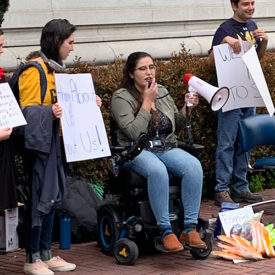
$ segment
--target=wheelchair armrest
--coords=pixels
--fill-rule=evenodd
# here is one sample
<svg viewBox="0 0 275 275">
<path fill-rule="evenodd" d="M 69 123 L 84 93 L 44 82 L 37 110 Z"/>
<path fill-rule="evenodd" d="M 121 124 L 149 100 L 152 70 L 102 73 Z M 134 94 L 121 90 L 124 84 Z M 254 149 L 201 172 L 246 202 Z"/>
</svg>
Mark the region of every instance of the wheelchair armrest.
<svg viewBox="0 0 275 275">
<path fill-rule="evenodd" d="M 125 149 L 126 151 L 126 147 L 120 146 L 111 146 L 110 148 L 112 155 L 115 154 L 121 154 Z"/>
<path fill-rule="evenodd" d="M 137 139 L 132 145 L 128 147 L 118 146 L 112 146 L 111 149 L 112 154 L 119 156 L 122 160 L 130 160 L 135 158 L 143 149 L 148 147 L 148 134 L 144 133 L 141 133 Z"/>
<path fill-rule="evenodd" d="M 199 144 L 189 144 L 182 141 L 178 140 L 178 147 L 183 150 L 198 158 L 199 158 L 200 155 L 202 151 L 205 147 L 203 145 Z"/>
<path fill-rule="evenodd" d="M 149 137 L 148 139 L 148 134 L 144 133 L 141 133 L 137 139 L 130 147 L 126 148 L 126 150 L 122 152 L 121 153 L 121 154 L 123 158 L 128 160 L 133 159 L 140 153 L 143 149 L 148 147 L 148 143 Z"/>
</svg>

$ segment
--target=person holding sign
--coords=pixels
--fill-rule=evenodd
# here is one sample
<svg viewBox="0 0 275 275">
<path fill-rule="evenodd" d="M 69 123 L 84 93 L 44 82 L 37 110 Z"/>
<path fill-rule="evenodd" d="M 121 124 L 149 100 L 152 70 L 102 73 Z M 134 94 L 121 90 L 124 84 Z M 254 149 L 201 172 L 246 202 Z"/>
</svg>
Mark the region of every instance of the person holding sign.
<svg viewBox="0 0 275 275">
<path fill-rule="evenodd" d="M 24 218 L 26 254 L 26 261 L 24 265 L 24 272 L 27 274 L 54 274 L 54 271 L 67 271 L 76 269 L 76 265 L 68 262 L 59 257 L 52 257 L 51 251 L 52 233 L 55 210 L 57 206 L 63 200 L 66 179 L 64 169 L 64 163 L 60 133 L 60 119 L 62 115 L 62 108 L 56 101 L 56 90 L 54 73 L 64 71 L 63 62 L 74 48 L 74 33 L 77 28 L 65 19 L 53 19 L 43 27 L 40 42 L 41 50 L 38 52 L 33 52 L 27 57 L 27 61 L 37 61 L 42 67 L 47 80 L 47 88 L 45 96 L 41 94 L 40 81 L 40 75 L 37 67 L 30 67 L 22 72 L 19 78 L 20 104 L 24 115 L 28 124 L 25 127 L 25 137 L 26 157 L 25 161 L 27 169 L 31 191 L 31 199 L 28 200 L 27 210 Z"/>
<path fill-rule="evenodd" d="M 222 202 L 240 202 L 244 201 L 250 203 L 258 202 L 262 200 L 260 196 L 250 193 L 249 186 L 246 176 L 247 171 L 245 154 L 242 150 L 238 140 L 238 126 L 239 120 L 246 117 L 255 115 L 255 107 L 250 108 L 240 108 L 225 112 L 218 111 L 217 145 L 216 154 L 216 179 L 215 194 L 216 204 L 221 205 Z M 209 60 L 209 64 L 214 66 L 214 61 L 213 46 L 224 43 L 228 43 L 236 54 L 240 53 L 241 49 L 241 41 L 245 40 L 255 44 L 259 59 L 262 57 L 267 47 L 268 38 L 263 29 L 257 27 L 256 23 L 251 19 L 255 10 L 255 0 L 230 0 L 233 11 L 233 17 L 222 23 L 215 33 L 210 51 Z M 232 180 L 232 193 L 229 192 L 229 184 L 231 178 Z"/>
<path fill-rule="evenodd" d="M 13 129 L 10 127 L 5 127 L 0 129 L 0 169 L 1 181 L 0 188 L 1 186 L 0 199 L 0 211 L 10 208 L 14 208 L 17 207 L 16 186 L 15 173 L 14 168 L 15 166 L 14 161 L 14 157 L 12 149 L 12 144 L 9 138 L 11 134 Z M 4 53 L 3 52 L 4 37 L 4 33 L 2 29 L 0 29 L 0 54 Z M 0 83 L 4 82 L 3 70 L 4 69 L 0 68 Z"/>
<path fill-rule="evenodd" d="M 203 173 L 201 165 L 198 159 L 177 147 L 177 139 L 174 132 L 183 129 L 187 124 L 186 114 L 188 101 L 194 105 L 188 109 L 189 115 L 194 107 L 198 105 L 198 94 L 186 94 L 183 108 L 179 112 L 172 98 L 164 87 L 157 84 L 155 80 L 156 72 L 156 67 L 152 58 L 148 53 L 142 52 L 135 52 L 129 55 L 124 68 L 123 77 L 120 88 L 113 94 L 111 106 L 112 116 L 118 127 L 117 136 L 118 142 L 120 146 L 128 146 L 137 139 L 141 132 L 145 132 L 149 134 L 151 147 L 147 149 L 145 149 L 135 158 L 122 164 L 121 169 L 131 169 L 147 178 L 149 199 L 153 212 L 158 224 L 164 247 L 168 252 L 175 252 L 183 249 L 182 243 L 187 243 L 189 246 L 197 248 L 206 248 L 206 244 L 202 241 L 196 228 L 201 198 Z M 182 179 L 182 200 L 184 208 L 184 230 L 181 234 L 180 241 L 172 231 L 169 216 L 168 206 L 169 194 L 169 182 L 168 171 Z"/>
<path fill-rule="evenodd" d="M 8 127 L 6 127 L 1 129 L 0 130 L 0 141 L 3 141 L 9 139 L 10 136 L 12 132 L 12 128 Z"/>
</svg>

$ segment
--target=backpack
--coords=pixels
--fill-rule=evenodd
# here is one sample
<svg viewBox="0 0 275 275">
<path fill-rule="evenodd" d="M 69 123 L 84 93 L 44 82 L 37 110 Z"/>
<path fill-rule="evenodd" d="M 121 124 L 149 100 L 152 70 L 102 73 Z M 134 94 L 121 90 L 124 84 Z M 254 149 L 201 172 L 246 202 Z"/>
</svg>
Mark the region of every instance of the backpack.
<svg viewBox="0 0 275 275">
<path fill-rule="evenodd" d="M 54 239 L 59 240 L 59 219 L 64 216 L 70 216 L 71 220 L 71 234 L 72 242 L 78 243 L 96 240 L 97 228 L 97 209 L 109 202 L 106 200 L 101 200 L 90 185 L 90 183 L 84 178 L 79 176 L 71 177 L 67 176 L 66 185 L 64 197 L 62 203 L 57 208 L 55 218 L 55 224 L 53 232 L 54 236 L 53 235 Z"/>
<path fill-rule="evenodd" d="M 21 62 L 18 69 L 12 76 L 8 82 L 13 93 L 20 107 L 19 94 L 19 87 L 18 85 L 19 77 L 23 71 L 30 67 L 34 66 L 38 69 L 40 76 L 41 99 L 41 102 L 43 102 L 46 94 L 47 88 L 47 80 L 46 75 L 40 63 L 36 61 L 31 61 L 27 63 L 25 63 Z M 22 153 L 24 149 L 24 126 L 18 126 L 13 129 L 11 138 L 13 141 L 15 154 L 22 154 Z"/>
<path fill-rule="evenodd" d="M 24 64 L 23 62 L 20 63 L 19 68 L 12 76 L 10 80 L 8 82 L 19 105 L 20 105 L 19 98 L 19 90 L 18 83 L 19 77 L 22 72 L 28 68 L 33 66 L 37 68 L 39 72 L 40 76 L 41 97 L 41 102 L 43 102 L 46 94 L 47 88 L 47 80 L 46 75 L 40 63 L 36 61 L 31 61 L 29 62 Z"/>
</svg>

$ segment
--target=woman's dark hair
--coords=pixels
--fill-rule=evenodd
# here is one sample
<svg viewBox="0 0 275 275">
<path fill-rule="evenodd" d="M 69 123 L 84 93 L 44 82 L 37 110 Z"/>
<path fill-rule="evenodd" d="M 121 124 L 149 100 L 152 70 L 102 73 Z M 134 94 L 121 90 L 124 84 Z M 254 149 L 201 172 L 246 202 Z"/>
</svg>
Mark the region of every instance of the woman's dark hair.
<svg viewBox="0 0 275 275">
<path fill-rule="evenodd" d="M 59 53 L 59 49 L 65 40 L 76 30 L 76 26 L 72 25 L 68 20 L 64 19 L 54 19 L 50 21 L 43 27 L 40 42 L 41 49 L 48 59 L 52 59 L 60 64 L 62 64 L 62 60 L 60 58 Z"/>
<path fill-rule="evenodd" d="M 3 30 L 0 28 L 0 36 L 4 34 Z"/>
<path fill-rule="evenodd" d="M 123 77 L 121 82 L 119 88 L 123 88 L 127 89 L 130 94 L 137 100 L 140 106 L 141 106 L 142 102 L 142 97 L 140 93 L 136 88 L 134 84 L 134 80 L 131 78 L 130 74 L 134 74 L 133 73 L 136 68 L 136 66 L 140 59 L 147 57 L 149 57 L 153 60 L 152 56 L 149 54 L 145 52 L 134 52 L 129 55 L 125 64 L 123 71 Z"/>
</svg>

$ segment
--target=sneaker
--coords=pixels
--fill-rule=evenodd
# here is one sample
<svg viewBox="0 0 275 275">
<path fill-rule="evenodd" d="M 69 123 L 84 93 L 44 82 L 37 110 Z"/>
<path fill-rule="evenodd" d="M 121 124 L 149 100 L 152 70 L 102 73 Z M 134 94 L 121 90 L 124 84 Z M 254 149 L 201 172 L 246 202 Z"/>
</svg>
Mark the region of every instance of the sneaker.
<svg viewBox="0 0 275 275">
<path fill-rule="evenodd" d="M 25 263 L 24 266 L 24 272 L 25 274 L 34 275 L 54 275 L 54 272 L 49 269 L 47 264 L 46 264 L 40 260 L 36 260 L 36 262 L 32 263 Z"/>
<path fill-rule="evenodd" d="M 207 246 L 204 241 L 201 240 L 199 233 L 195 230 L 191 230 L 187 233 L 182 232 L 180 236 L 180 242 L 184 245 L 186 244 L 191 247 L 194 248 L 206 249 L 207 247 Z"/>
<path fill-rule="evenodd" d="M 224 202 L 233 202 L 233 200 L 232 200 L 228 191 L 218 191 L 217 193 L 216 191 L 215 198 L 215 204 L 219 206 L 222 206 L 220 205 Z"/>
<path fill-rule="evenodd" d="M 58 257 L 54 257 L 47 261 L 44 261 L 44 262 L 48 267 L 50 270 L 55 271 L 71 271 L 75 269 L 76 267 L 76 265 L 72 263 L 69 263 L 62 259 L 61 257 L 57 256 Z"/>
<path fill-rule="evenodd" d="M 249 191 L 242 191 L 244 192 L 237 193 L 233 192 L 231 196 L 235 203 L 236 202 L 244 202 L 253 203 L 260 202 L 262 201 L 262 197 L 258 195 L 254 194 Z"/>
<path fill-rule="evenodd" d="M 171 234 L 167 234 L 164 238 L 163 236 L 162 240 L 165 250 L 167 250 L 169 252 L 176 252 L 180 251 L 184 249 L 182 244 L 179 241 L 177 237 L 174 233 L 169 233 Z"/>
</svg>

